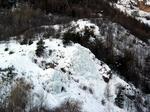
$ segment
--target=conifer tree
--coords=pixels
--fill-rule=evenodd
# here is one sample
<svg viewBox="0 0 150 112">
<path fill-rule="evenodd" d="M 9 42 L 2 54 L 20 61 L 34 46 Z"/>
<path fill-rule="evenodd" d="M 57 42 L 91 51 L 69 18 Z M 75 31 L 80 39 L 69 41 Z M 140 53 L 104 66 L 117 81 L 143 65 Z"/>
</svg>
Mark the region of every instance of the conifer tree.
<svg viewBox="0 0 150 112">
<path fill-rule="evenodd" d="M 45 48 L 44 44 L 45 44 L 41 38 L 37 44 L 36 54 L 39 58 L 40 57 L 43 55 Z"/>
</svg>

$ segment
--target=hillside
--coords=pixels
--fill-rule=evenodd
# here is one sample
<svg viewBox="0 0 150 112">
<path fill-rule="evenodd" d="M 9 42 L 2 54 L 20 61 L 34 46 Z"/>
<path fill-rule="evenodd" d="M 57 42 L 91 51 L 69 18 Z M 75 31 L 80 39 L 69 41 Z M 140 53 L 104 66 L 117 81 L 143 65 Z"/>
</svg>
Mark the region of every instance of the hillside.
<svg viewBox="0 0 150 112">
<path fill-rule="evenodd" d="M 54 39 L 50 37 L 49 39 L 44 39 L 43 45 L 44 49 L 41 55 L 37 55 L 37 51 L 38 47 L 37 41 L 35 41 L 29 45 L 21 45 L 17 42 L 13 40 L 9 42 L 0 44 L 0 70 L 1 94 L 1 109 L 12 108 L 16 112 L 16 109 L 30 111 L 34 108 L 40 111 L 44 110 L 49 112 L 50 111 L 55 111 L 66 101 L 71 102 L 77 102 L 78 106 L 75 108 L 81 108 L 80 112 L 81 111 L 92 112 L 128 112 L 130 111 L 135 112 L 139 111 L 138 109 L 148 112 L 149 106 L 144 102 L 148 102 L 149 97 L 143 94 L 140 90 L 135 88 L 132 84 L 128 83 L 123 80 L 115 73 L 103 62 L 99 60 L 87 49 L 78 44 L 63 44 L 62 39 Z M 98 27 L 92 23 L 90 23 L 87 21 L 79 20 L 77 23 L 72 21 L 72 26 L 78 26 L 75 32 L 80 32 L 81 34 L 85 27 L 85 26 L 90 27 L 94 26 L 94 35 L 98 37 L 95 38 L 103 39 L 104 38 L 99 36 L 100 31 Z M 26 99 L 27 99 L 26 104 L 24 100 L 18 98 L 22 89 L 28 88 L 26 90 L 27 94 Z M 4 100 L 8 101 L 15 102 L 21 101 L 20 103 L 24 104 L 25 103 L 24 108 L 16 103 L 13 107 L 10 105 L 5 104 Z M 15 93 L 15 97 L 12 92 L 19 86 L 21 90 Z M 54 29 L 58 30 L 59 26 L 55 24 Z M 38 34 L 38 38 L 43 38 L 42 34 Z M 91 37 L 90 41 L 94 43 L 94 37 Z M 138 101 L 138 98 L 144 99 L 141 102 Z M 47 29 L 49 27 L 43 26 Z M 41 39 L 38 43 L 41 43 Z M 68 109 L 67 112 L 71 112 Z"/>
<path fill-rule="evenodd" d="M 21 45 L 13 41 L 8 44 L 1 44 L 0 56 L 1 60 L 0 59 L 1 77 L 1 99 L 8 97 L 8 101 L 10 97 L 9 97 L 11 89 L 24 80 L 27 84 L 29 83 L 32 88 L 28 94 L 29 100 L 32 99 L 30 103 L 31 107 L 50 109 L 56 108 L 62 103 L 67 100 L 70 101 L 74 100 L 81 103 L 81 107 L 83 111 L 92 112 L 90 111 L 97 112 L 104 112 L 108 111 L 117 112 L 132 111 L 136 108 L 133 106 L 132 108 L 128 103 L 129 101 L 134 104 L 128 97 L 138 95 L 135 88 L 121 79 L 114 73 L 110 74 L 112 72 L 108 66 L 102 62 L 96 59 L 94 55 L 87 49 L 83 47 L 78 44 L 73 44 L 69 46 L 64 47 L 61 40 L 50 39 L 44 40 L 46 48 L 45 52 L 43 57 L 39 58 L 35 55 L 36 45 L 36 41 L 31 45 Z M 126 88 L 122 90 L 125 98 L 122 102 L 123 102 L 123 109 L 119 109 L 114 103 L 117 96 L 117 92 L 120 87 Z M 9 70 L 8 68 L 12 69 L 12 74 L 9 74 Z M 7 45 L 8 47 L 8 51 L 4 51 Z M 104 82 L 108 78 L 110 82 Z M 15 96 L 19 97 L 19 91 Z M 10 52 L 14 52 L 11 55 Z M 5 106 L 3 103 L 1 106 Z M 15 112 L 16 107 L 14 107 Z M 25 107 L 28 109 L 30 107 Z M 51 51 L 51 54 L 48 52 Z M 23 103 L 23 101 L 19 103 Z"/>
<path fill-rule="evenodd" d="M 146 3 L 142 2 L 145 0 L 139 0 L 139 3 L 137 2 L 138 0 L 118 0 L 118 4 L 117 2 L 116 7 L 118 8 L 125 13 L 129 14 L 129 15 L 134 17 L 138 20 L 139 20 L 144 23 L 150 25 L 150 15 L 149 17 L 150 9 L 150 4 L 149 6 L 150 1 L 148 0 L 144 2 Z M 140 4 L 141 1 L 141 6 Z"/>
<path fill-rule="evenodd" d="M 43 104 L 42 106 L 47 109 L 51 109 L 55 107 L 60 105 L 63 101 L 68 100 L 74 100 L 82 103 L 83 106 L 82 109 L 88 112 L 94 111 L 92 112 L 100 112 L 98 111 L 104 112 L 108 111 L 108 106 L 115 111 L 122 111 L 114 105 L 113 102 L 116 95 L 115 91 L 117 90 L 117 86 L 127 86 L 129 85 L 119 78 L 117 76 L 113 75 L 109 83 L 106 83 L 102 77 L 110 77 L 109 75 L 110 69 L 107 65 L 100 61 L 96 59 L 94 55 L 87 49 L 83 47 L 78 44 L 74 44 L 70 46 L 65 47 L 60 40 L 53 40 L 46 39 L 48 40 L 44 40 L 46 48 L 45 52 L 44 57 L 38 58 L 35 54 L 36 42 L 29 46 L 25 45 L 21 45 L 15 42 L 11 42 L 7 45 L 9 46 L 9 51 L 4 51 L 6 44 L 0 44 L 1 49 L 0 54 L 1 59 L 0 64 L 1 72 L 1 88 L 6 96 L 9 95 L 9 88 L 16 85 L 19 80 L 25 80 L 34 89 L 31 89 L 31 95 L 33 100 L 32 105 L 39 107 L 41 102 Z M 10 67 L 12 67 L 15 69 L 12 72 L 16 75 L 12 77 L 6 77 L 8 73 L 3 71 Z M 108 98 L 105 96 L 108 86 L 110 86 L 109 90 L 111 98 Z M 102 100 L 107 103 L 104 105 L 101 104 Z M 6 81 L 11 80 L 11 83 L 10 84 Z M 10 51 L 14 52 L 13 54 L 9 54 Z M 52 51 L 50 55 L 49 51 Z M 41 98 L 44 98 L 42 102 Z"/>
<path fill-rule="evenodd" d="M 9 1 L 0 0 L 0 112 L 150 112 L 150 46 L 149 13 L 138 7 L 137 1 L 131 0 L 60 0 L 42 0 L 27 0 Z M 149 5 L 149 1 L 147 0 L 144 5 Z"/>
</svg>

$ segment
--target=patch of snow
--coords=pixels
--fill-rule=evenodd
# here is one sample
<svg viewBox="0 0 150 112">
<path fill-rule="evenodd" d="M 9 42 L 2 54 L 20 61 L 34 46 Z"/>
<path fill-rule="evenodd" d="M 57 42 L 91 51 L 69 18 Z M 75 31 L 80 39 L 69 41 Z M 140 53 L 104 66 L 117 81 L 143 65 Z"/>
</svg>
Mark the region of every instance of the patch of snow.
<svg viewBox="0 0 150 112">
<path fill-rule="evenodd" d="M 146 19 L 149 18 L 150 18 L 149 13 L 150 12 L 145 12 L 141 10 L 137 7 L 136 8 L 137 2 L 134 0 L 119 0 L 117 4 L 114 5 L 123 12 L 129 15 L 134 17 L 138 20 L 139 20 L 144 23 L 150 25 L 150 19 Z M 150 1 L 147 0 L 146 3 L 147 5 L 148 3 L 149 5 Z"/>
<path fill-rule="evenodd" d="M 81 32 L 86 28 L 84 27 L 93 28 L 94 32 L 95 35 L 99 35 L 100 31 L 99 33 L 99 29 L 98 26 L 97 26 L 89 21 L 80 19 L 81 20 L 75 21 L 77 22 L 73 21 L 71 24 L 71 26 L 76 27 L 76 32 Z"/>
<path fill-rule="evenodd" d="M 82 107 L 83 111 L 90 112 L 123 112 L 126 110 L 118 108 L 114 103 L 114 100 L 116 96 L 115 92 L 117 88 L 116 85 L 120 84 L 125 86 L 127 83 L 118 77 L 114 73 L 112 78 L 109 77 L 108 73 L 112 70 L 104 63 L 95 58 L 91 51 L 85 48 L 78 44 L 73 44 L 72 46 L 68 46 L 64 47 L 62 40 L 56 39 L 44 40 L 46 48 L 44 56 L 40 58 L 35 55 L 36 46 L 37 40 L 31 45 L 20 45 L 19 43 L 13 42 L 7 43 L 7 45 L 4 43 L 0 44 L 0 69 L 4 69 L 12 65 L 15 69 L 17 75 L 14 80 L 18 78 L 23 78 L 32 84 L 34 88 L 32 89 L 31 93 L 33 97 L 32 103 L 37 106 L 41 104 L 42 100 L 43 105 L 50 109 L 60 105 L 63 102 L 68 99 L 73 99 L 78 101 L 82 103 Z M 94 25 L 87 22 L 78 21 L 79 26 L 78 31 L 83 29 L 85 25 Z M 103 78 L 103 76 L 110 78 L 109 83 L 106 83 Z M 47 64 L 55 64 L 55 66 L 46 67 Z M 109 99 L 106 95 L 108 91 L 107 89 L 109 86 Z M 102 106 L 102 102 L 103 98 L 106 102 L 106 104 Z M 3 51 L 8 45 L 8 51 Z M 9 54 L 10 50 L 14 52 L 13 54 Z M 48 53 L 50 49 L 53 53 L 49 54 Z M 0 78 L 3 75 L 0 71 Z M 96 28 L 96 33 L 98 33 L 98 28 Z M 3 88 L 9 88 L 4 85 Z M 37 59 L 37 62 L 33 61 Z"/>
</svg>

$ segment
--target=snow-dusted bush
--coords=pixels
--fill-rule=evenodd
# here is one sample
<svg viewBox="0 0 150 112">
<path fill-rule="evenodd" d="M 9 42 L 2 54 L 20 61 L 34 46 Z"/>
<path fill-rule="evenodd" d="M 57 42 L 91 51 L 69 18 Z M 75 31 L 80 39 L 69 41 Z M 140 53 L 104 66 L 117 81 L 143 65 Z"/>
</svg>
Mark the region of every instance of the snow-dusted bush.
<svg viewBox="0 0 150 112">
<path fill-rule="evenodd" d="M 1 79 L 2 77 L 2 82 L 11 83 L 11 82 L 17 74 L 15 72 L 15 68 L 12 66 L 9 67 L 4 69 L 0 69 L 0 73 L 2 73 Z"/>
<path fill-rule="evenodd" d="M 117 95 L 115 99 L 115 103 L 118 107 L 123 108 L 124 106 L 124 95 L 123 90 L 124 92 L 124 87 L 119 86 L 118 89 L 118 91 Z"/>
<path fill-rule="evenodd" d="M 56 33 L 54 28 L 49 27 L 48 29 L 45 29 L 45 33 L 44 33 L 43 37 L 47 39 L 48 38 L 50 38 L 50 36 L 55 36 Z"/>
<path fill-rule="evenodd" d="M 26 44 L 30 45 L 34 42 L 30 39 L 24 38 L 23 39 L 20 43 L 22 45 L 28 45 Z"/>
<path fill-rule="evenodd" d="M 63 102 L 60 107 L 55 108 L 52 112 L 81 112 L 81 103 L 76 101 L 68 101 L 70 100 Z"/>
<path fill-rule="evenodd" d="M 63 44 L 68 45 L 69 45 L 71 41 L 75 43 L 79 42 L 81 38 L 81 35 L 79 33 L 71 32 L 69 29 L 65 34 L 64 32 L 63 40 Z"/>
<path fill-rule="evenodd" d="M 139 17 L 139 11 L 134 11 L 130 14 L 134 17 Z"/>
<path fill-rule="evenodd" d="M 88 21 L 84 21 L 80 20 L 76 22 L 72 22 L 70 28 L 69 26 L 69 30 L 68 28 L 63 35 L 63 43 L 66 44 L 70 43 L 71 41 L 75 43 L 80 43 L 80 44 L 85 46 L 89 46 L 88 43 L 89 45 L 91 41 L 92 42 L 95 40 L 98 35 L 99 31 L 98 32 L 98 27 L 97 27 L 93 24 Z"/>
</svg>

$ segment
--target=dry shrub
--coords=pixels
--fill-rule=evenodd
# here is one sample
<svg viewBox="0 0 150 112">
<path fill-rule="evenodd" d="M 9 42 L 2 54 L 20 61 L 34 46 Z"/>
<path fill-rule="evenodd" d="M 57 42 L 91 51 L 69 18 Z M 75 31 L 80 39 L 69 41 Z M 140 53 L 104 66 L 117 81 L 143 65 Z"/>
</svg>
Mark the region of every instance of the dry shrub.
<svg viewBox="0 0 150 112">
<path fill-rule="evenodd" d="M 21 79 L 22 80 L 17 81 L 16 84 L 12 89 L 10 93 L 10 96 L 8 98 L 8 104 L 6 108 L 7 112 L 21 112 L 25 111 L 27 105 L 29 100 L 29 94 L 31 87 L 29 83 L 28 85 L 26 81 L 25 83 L 25 81 Z"/>
<path fill-rule="evenodd" d="M 36 107 L 32 108 L 29 112 L 81 112 L 81 103 L 80 103 L 76 101 L 71 101 L 70 100 L 63 102 L 60 106 L 60 107 L 55 108 L 51 110 L 47 109 L 47 108 L 42 106 L 38 107 Z"/>
<path fill-rule="evenodd" d="M 52 112 L 81 112 L 81 103 L 80 103 L 76 101 L 68 101 L 70 100 L 67 101 L 60 105 L 62 106 L 59 107 L 54 109 Z"/>
</svg>

